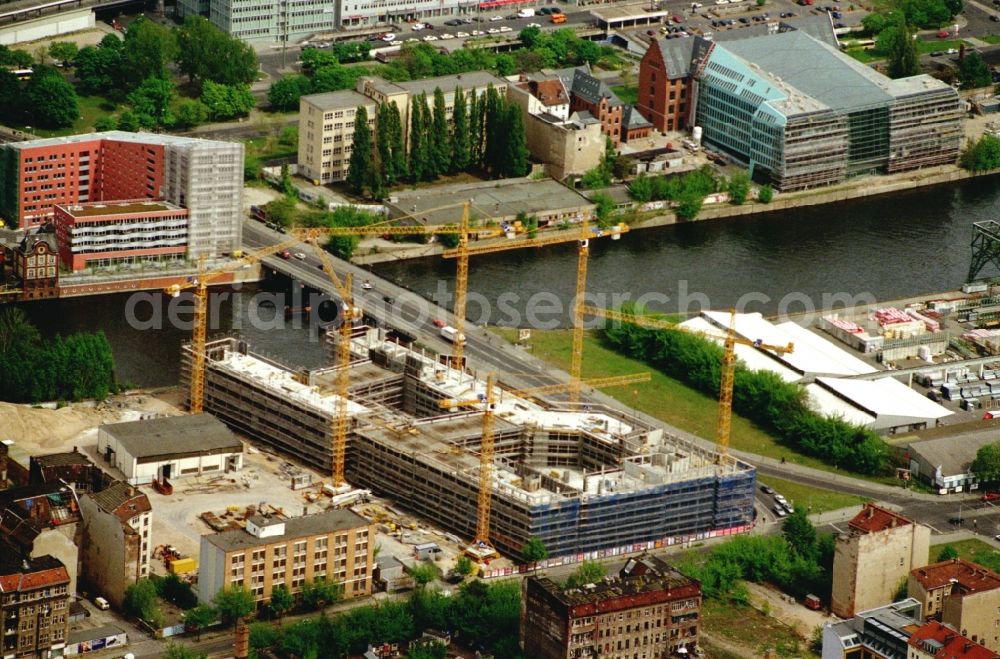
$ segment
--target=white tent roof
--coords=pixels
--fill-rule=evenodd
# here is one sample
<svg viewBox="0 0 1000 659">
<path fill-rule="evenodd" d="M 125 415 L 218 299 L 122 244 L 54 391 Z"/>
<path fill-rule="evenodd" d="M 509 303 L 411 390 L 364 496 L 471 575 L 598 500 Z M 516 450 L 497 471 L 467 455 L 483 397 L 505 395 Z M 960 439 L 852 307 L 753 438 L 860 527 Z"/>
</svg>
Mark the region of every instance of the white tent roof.
<svg viewBox="0 0 1000 659">
<path fill-rule="evenodd" d="M 951 411 L 932 401 L 893 377 L 888 376 L 877 380 L 858 380 L 823 377 L 816 378 L 816 383 L 808 386 L 807 390 L 824 414 L 841 414 L 848 420 L 870 425 L 877 429 L 931 421 L 951 415 Z"/>
<path fill-rule="evenodd" d="M 775 372 L 786 382 L 795 382 L 802 378 L 800 373 L 783 365 L 780 357 L 772 356 L 752 347 L 743 345 L 737 344 L 734 351 L 736 356 L 751 370 L 767 370 Z M 720 346 L 723 342 L 719 328 L 700 316 L 681 323 L 681 326 L 691 330 L 704 332 L 721 336 L 716 341 Z"/>
</svg>

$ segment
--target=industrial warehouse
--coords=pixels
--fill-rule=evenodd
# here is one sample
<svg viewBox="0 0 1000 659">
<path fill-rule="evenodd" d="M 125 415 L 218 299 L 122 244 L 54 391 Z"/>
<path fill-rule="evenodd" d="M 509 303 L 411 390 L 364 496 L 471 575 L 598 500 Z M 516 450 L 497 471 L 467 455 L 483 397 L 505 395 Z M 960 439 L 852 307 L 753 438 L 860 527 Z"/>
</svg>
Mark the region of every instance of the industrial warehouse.
<svg viewBox="0 0 1000 659">
<path fill-rule="evenodd" d="M 748 464 L 703 449 L 626 414 L 597 405 L 544 404 L 501 390 L 493 399 L 495 453 L 492 469 L 490 539 L 499 551 L 516 556 L 529 538 L 539 537 L 553 556 L 614 550 L 633 551 L 678 543 L 694 538 L 743 532 L 752 524 L 755 470 Z M 349 420 L 346 448 L 346 475 L 351 485 L 391 497 L 415 513 L 468 539 L 475 536 L 484 405 L 453 411 L 442 409 L 442 401 L 487 400 L 485 381 L 439 362 L 436 357 L 387 340 L 380 330 L 356 327 L 351 345 Z M 333 369 L 295 373 L 278 363 L 254 354 L 245 342 L 226 337 L 206 345 L 205 409 L 241 432 L 322 470 L 332 469 L 332 421 L 339 403 L 331 383 Z M 189 380 L 190 347 L 185 347 L 182 383 Z"/>
</svg>

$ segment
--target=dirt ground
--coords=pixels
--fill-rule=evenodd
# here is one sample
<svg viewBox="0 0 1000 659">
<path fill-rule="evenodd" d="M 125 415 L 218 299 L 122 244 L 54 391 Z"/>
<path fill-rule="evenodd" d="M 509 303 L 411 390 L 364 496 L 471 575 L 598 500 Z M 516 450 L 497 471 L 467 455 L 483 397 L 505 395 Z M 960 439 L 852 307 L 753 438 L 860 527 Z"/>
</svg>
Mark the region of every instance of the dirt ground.
<svg viewBox="0 0 1000 659">
<path fill-rule="evenodd" d="M 808 609 L 797 601 L 789 602 L 786 595 L 765 585 L 749 582 L 745 582 L 749 591 L 755 608 L 764 609 L 763 605 L 766 601 L 771 616 L 795 630 L 806 641 L 810 640 L 814 629 L 837 619 L 822 611 L 816 611 Z"/>
<path fill-rule="evenodd" d="M 39 48 L 47 50 L 53 42 L 73 42 L 80 48 L 87 46 L 95 46 L 102 40 L 105 35 L 115 33 L 114 28 L 98 20 L 94 28 L 37 40 L 15 44 L 14 48 L 26 51 L 34 55 Z"/>
</svg>

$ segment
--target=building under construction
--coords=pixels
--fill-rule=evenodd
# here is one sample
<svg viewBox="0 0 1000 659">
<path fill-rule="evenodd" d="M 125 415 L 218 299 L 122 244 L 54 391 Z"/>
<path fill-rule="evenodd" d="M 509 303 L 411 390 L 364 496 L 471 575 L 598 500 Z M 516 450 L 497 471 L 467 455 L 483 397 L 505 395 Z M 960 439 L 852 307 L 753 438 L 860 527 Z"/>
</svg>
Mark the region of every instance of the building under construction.
<svg viewBox="0 0 1000 659">
<path fill-rule="evenodd" d="M 619 549 L 642 549 L 700 536 L 744 531 L 753 520 L 755 468 L 732 458 L 724 458 L 618 411 L 597 405 L 546 404 L 502 390 L 494 396 L 495 439 L 490 536 L 498 550 L 515 555 L 530 537 L 540 537 L 553 556 Z M 360 330 L 352 342 L 346 472 L 350 483 L 392 498 L 419 515 L 466 538 L 475 537 L 482 426 L 481 406 L 470 411 L 442 412 L 441 400 L 485 400 L 486 386 L 482 380 L 444 365 L 437 358 L 385 340 L 378 330 Z M 337 407 L 332 368 L 300 373 L 252 353 L 244 342 L 229 338 L 208 343 L 204 409 L 242 432 L 323 471 L 331 470 L 332 417 Z M 187 358 L 181 379 L 186 387 Z"/>
</svg>

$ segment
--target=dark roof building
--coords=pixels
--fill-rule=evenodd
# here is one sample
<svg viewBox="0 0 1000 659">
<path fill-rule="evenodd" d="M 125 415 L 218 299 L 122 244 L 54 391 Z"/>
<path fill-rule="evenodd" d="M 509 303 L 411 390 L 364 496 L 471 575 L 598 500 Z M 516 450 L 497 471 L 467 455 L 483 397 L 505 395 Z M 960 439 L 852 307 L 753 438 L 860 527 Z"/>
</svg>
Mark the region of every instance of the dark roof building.
<svg viewBox="0 0 1000 659">
<path fill-rule="evenodd" d="M 112 480 L 91 461 L 89 457 L 74 447 L 74 451 L 35 456 L 31 456 L 29 463 L 29 482 L 33 484 L 41 484 L 62 481 L 72 486 L 78 493 L 101 490 Z"/>
</svg>

